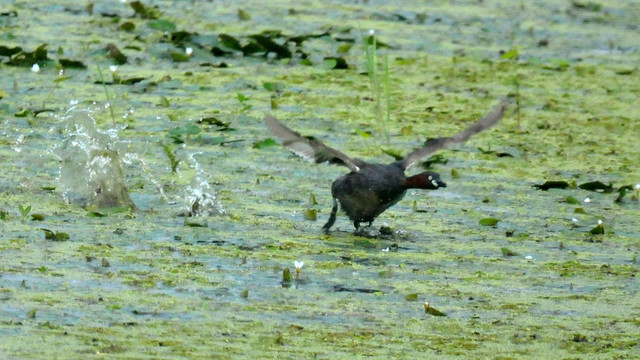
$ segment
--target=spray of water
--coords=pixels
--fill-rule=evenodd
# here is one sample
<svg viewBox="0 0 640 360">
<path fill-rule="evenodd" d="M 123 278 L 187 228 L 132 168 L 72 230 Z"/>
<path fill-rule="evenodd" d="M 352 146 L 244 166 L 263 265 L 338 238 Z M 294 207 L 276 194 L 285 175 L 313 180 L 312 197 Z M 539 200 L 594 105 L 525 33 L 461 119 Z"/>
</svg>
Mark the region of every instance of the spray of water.
<svg viewBox="0 0 640 360">
<path fill-rule="evenodd" d="M 220 201 L 216 193 L 211 187 L 209 183 L 206 179 L 206 174 L 195 157 L 196 156 L 202 154 L 198 152 L 188 154 L 189 161 L 194 167 L 196 171 L 196 175 L 189 186 L 185 190 L 185 196 L 186 210 L 196 217 L 211 216 L 224 215 L 225 211 L 222 206 Z"/>
<path fill-rule="evenodd" d="M 65 138 L 59 145 L 54 147 L 52 151 L 60 160 L 59 180 L 63 195 L 67 202 L 79 202 L 87 206 L 106 207 L 120 206 L 134 209 L 135 205 L 129 195 L 125 182 L 124 166 L 122 157 L 128 150 L 129 144 L 119 140 L 117 133 L 119 129 L 112 129 L 103 131 L 98 128 L 93 114 L 101 110 L 97 106 L 84 108 L 79 108 L 75 103 L 69 109 L 60 119 L 64 125 Z"/>
</svg>

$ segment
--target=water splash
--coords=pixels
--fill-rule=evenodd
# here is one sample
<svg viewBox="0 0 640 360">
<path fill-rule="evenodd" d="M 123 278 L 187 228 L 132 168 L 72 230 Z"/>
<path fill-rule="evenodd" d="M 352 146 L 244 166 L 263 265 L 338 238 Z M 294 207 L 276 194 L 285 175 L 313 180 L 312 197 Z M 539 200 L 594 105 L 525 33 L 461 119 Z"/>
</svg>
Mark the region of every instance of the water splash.
<svg viewBox="0 0 640 360">
<path fill-rule="evenodd" d="M 192 216 L 197 217 L 224 215 L 226 213 L 221 204 L 219 198 L 206 179 L 206 174 L 200 166 L 199 162 L 194 157 L 202 153 L 188 153 L 189 162 L 192 163 L 196 171 L 196 175 L 191 182 L 191 183 L 185 190 L 185 194 L 186 210 L 191 213 Z"/>
<path fill-rule="evenodd" d="M 59 180 L 65 201 L 83 203 L 87 206 L 108 207 L 121 206 L 134 209 L 135 205 L 129 195 L 125 182 L 123 167 L 122 154 L 127 153 L 129 145 L 118 138 L 118 129 L 101 130 L 97 127 L 94 113 L 101 111 L 96 108 L 79 108 L 74 103 L 65 114 L 59 118 L 64 122 L 66 136 L 62 143 L 53 149 L 53 153 L 58 156 L 61 161 L 59 173 Z"/>
</svg>

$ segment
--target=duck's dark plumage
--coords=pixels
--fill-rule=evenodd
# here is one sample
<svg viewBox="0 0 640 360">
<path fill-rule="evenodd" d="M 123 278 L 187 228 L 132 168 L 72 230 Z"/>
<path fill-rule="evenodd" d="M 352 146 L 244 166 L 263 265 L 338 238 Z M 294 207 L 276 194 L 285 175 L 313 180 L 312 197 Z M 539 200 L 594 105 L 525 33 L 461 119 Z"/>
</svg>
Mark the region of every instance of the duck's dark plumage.
<svg viewBox="0 0 640 360">
<path fill-rule="evenodd" d="M 335 221 L 339 204 L 357 229 L 361 223 L 372 223 L 376 217 L 402 199 L 409 188 L 435 189 L 446 186 L 437 173 L 428 171 L 408 177 L 403 172 L 422 159 L 441 149 L 456 144 L 466 142 L 471 136 L 491 127 L 501 119 L 509 100 L 505 100 L 495 107 L 493 111 L 466 129 L 450 137 L 443 137 L 430 140 L 425 146 L 413 151 L 402 160 L 385 165 L 369 163 L 358 159 L 354 159 L 339 151 L 328 146 L 317 140 L 305 137 L 281 124 L 275 117 L 265 113 L 264 121 L 267 127 L 284 145 L 303 158 L 317 163 L 326 162 L 347 166 L 351 172 L 337 179 L 332 185 L 333 207 L 330 218 L 323 228 L 327 233 Z"/>
</svg>

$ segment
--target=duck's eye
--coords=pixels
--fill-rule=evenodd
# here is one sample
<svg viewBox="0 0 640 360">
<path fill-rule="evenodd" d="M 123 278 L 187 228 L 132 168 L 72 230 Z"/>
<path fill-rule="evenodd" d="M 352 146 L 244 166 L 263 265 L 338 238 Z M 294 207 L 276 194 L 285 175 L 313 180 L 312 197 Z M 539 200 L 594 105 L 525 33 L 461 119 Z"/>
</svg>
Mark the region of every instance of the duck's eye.
<svg viewBox="0 0 640 360">
<path fill-rule="evenodd" d="M 428 176 L 428 178 L 430 181 L 434 181 L 433 180 L 432 176 Z"/>
</svg>

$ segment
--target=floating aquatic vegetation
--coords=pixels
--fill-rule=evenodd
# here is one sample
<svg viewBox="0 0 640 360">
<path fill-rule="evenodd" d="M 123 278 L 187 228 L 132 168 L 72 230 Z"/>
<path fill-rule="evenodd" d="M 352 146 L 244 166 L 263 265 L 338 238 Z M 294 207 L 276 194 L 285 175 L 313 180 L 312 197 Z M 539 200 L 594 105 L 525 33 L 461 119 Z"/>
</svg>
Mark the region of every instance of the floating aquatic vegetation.
<svg viewBox="0 0 640 360">
<path fill-rule="evenodd" d="M 569 183 L 565 181 L 546 181 L 545 183 L 541 184 L 536 184 L 532 186 L 540 190 L 546 191 L 552 188 L 564 189 L 568 187 L 569 187 Z"/>
<path fill-rule="evenodd" d="M 59 172 L 60 187 L 66 202 L 79 202 L 86 206 L 105 207 L 122 207 L 134 209 L 135 205 L 131 199 L 125 183 L 125 176 L 123 168 L 123 157 L 127 150 L 127 144 L 119 139 L 115 128 L 104 132 L 99 129 L 93 116 L 94 110 L 73 107 L 68 110 L 66 115 L 61 118 L 65 127 L 65 137 L 61 144 L 53 149 L 53 153 L 58 156 L 61 161 Z"/>
</svg>

